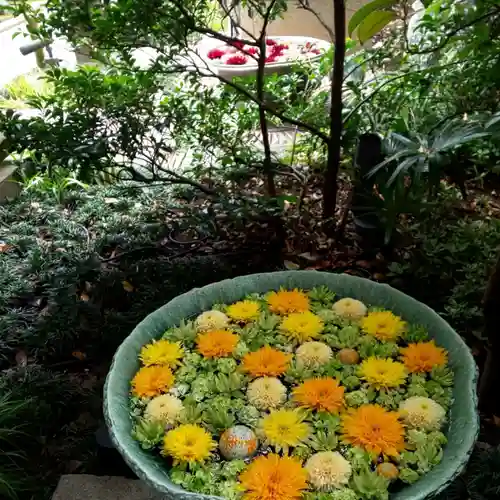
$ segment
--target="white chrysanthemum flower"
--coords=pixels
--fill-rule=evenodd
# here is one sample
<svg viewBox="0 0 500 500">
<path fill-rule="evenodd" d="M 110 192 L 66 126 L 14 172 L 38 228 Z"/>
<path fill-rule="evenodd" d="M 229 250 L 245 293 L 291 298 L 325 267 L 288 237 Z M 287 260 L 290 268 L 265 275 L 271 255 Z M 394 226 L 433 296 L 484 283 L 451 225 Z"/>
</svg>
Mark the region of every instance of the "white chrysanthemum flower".
<svg viewBox="0 0 500 500">
<path fill-rule="evenodd" d="M 412 396 L 400 403 L 399 410 L 404 422 L 410 427 L 418 429 L 431 430 L 439 430 L 445 419 L 446 413 L 445 409 L 438 403 L 430 398 L 419 396 Z"/>
<path fill-rule="evenodd" d="M 334 312 L 343 318 L 353 320 L 358 320 L 365 316 L 367 312 L 367 308 L 364 303 L 358 300 L 351 298 L 343 298 L 333 304 L 332 308 Z"/>
<path fill-rule="evenodd" d="M 220 311 L 216 310 L 211 310 L 202 313 L 196 318 L 195 323 L 197 331 L 223 330 L 229 325 L 230 321 L 229 317 L 224 313 Z"/>
<path fill-rule="evenodd" d="M 309 458 L 305 464 L 305 468 L 308 474 L 308 480 L 315 489 L 322 491 L 330 491 L 334 489 L 339 488 L 347 484 L 352 474 L 352 468 L 350 463 L 338 452 L 325 451 L 316 453 Z"/>
<path fill-rule="evenodd" d="M 247 392 L 247 397 L 251 405 L 252 405 L 261 410 L 264 410 L 277 408 L 285 402 L 287 397 L 286 387 L 275 377 L 262 377 L 255 380 L 248 385 Z"/>
<path fill-rule="evenodd" d="M 296 351 L 296 360 L 299 365 L 311 368 L 316 368 L 329 362 L 333 355 L 332 349 L 326 344 L 322 342 L 310 341 L 302 344 Z"/>
<path fill-rule="evenodd" d="M 184 408 L 181 399 L 169 394 L 165 394 L 153 398 L 148 404 L 145 410 L 144 416 L 147 420 L 154 421 L 158 421 L 162 423 L 166 426 L 171 426 L 178 422 L 179 419 Z"/>
</svg>

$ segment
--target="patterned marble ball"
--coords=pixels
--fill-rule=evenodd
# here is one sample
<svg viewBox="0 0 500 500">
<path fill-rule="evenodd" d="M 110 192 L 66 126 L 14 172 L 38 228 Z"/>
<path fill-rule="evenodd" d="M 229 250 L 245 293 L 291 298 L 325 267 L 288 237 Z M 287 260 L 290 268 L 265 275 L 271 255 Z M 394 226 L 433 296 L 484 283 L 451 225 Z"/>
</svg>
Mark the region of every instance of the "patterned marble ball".
<svg viewBox="0 0 500 500">
<path fill-rule="evenodd" d="M 252 456 L 257 449 L 258 441 L 254 432 L 248 427 L 241 425 L 236 425 L 226 430 L 222 435 L 219 442 L 220 453 L 228 460 L 239 459 L 243 459 Z"/>
</svg>

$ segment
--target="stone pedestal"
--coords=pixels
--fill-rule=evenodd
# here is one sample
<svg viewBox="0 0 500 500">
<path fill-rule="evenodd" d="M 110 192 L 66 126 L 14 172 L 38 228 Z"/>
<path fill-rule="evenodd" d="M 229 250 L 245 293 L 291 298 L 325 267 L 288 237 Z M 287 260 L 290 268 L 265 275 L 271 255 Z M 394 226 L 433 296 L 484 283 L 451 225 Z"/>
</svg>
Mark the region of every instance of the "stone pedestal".
<svg viewBox="0 0 500 500">
<path fill-rule="evenodd" d="M 156 492 L 140 481 L 136 480 L 127 479 L 123 477 L 107 476 L 79 475 L 63 475 L 51 500 L 167 500 L 168 496 Z"/>
<path fill-rule="evenodd" d="M 13 175 L 17 167 L 18 166 L 12 165 L 7 164 L 5 165 L 0 165 L 0 203 L 8 199 L 12 199 L 17 197 L 21 190 L 21 185 L 13 180 Z"/>
<path fill-rule="evenodd" d="M 290 0 L 288 9 L 283 18 L 275 21 L 268 26 L 268 36 L 307 36 L 330 41 L 328 32 L 317 19 L 314 14 L 298 7 L 298 1 Z M 334 14 L 333 5 L 333 0 L 309 0 L 309 4 L 321 18 L 328 27 L 333 30 L 333 18 Z M 252 19 L 245 8 L 241 7 L 240 13 L 241 27 L 257 35 L 260 31 L 261 23 L 260 19 Z M 362 6 L 371 0 L 346 0 L 346 21 L 347 23 L 354 13 Z"/>
</svg>

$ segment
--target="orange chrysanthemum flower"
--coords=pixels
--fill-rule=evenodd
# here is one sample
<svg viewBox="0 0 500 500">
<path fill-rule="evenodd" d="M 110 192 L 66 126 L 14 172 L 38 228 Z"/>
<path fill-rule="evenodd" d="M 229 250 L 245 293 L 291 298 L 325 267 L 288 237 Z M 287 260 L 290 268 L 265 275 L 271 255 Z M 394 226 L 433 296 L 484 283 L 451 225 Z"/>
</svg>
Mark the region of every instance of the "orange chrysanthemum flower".
<svg viewBox="0 0 500 500">
<path fill-rule="evenodd" d="M 322 411 L 326 411 L 335 414 L 339 412 L 343 405 L 344 397 L 344 387 L 340 386 L 336 379 L 328 377 L 320 378 L 307 380 L 293 390 L 293 399 L 301 406 Z"/>
<path fill-rule="evenodd" d="M 405 447 L 404 440 L 404 428 L 402 424 L 398 419 L 399 416 L 397 412 L 388 411 L 376 404 L 363 405 L 356 409 L 352 409 L 342 416 L 342 438 L 345 443 L 360 447 L 371 453 L 378 455 L 383 454 L 389 456 L 398 456 L 399 452 L 403 451 Z"/>
<path fill-rule="evenodd" d="M 133 394 L 138 397 L 153 397 L 166 392 L 173 386 L 174 378 L 172 371 L 167 366 L 158 366 L 143 367 L 138 371 L 131 382 Z"/>
<path fill-rule="evenodd" d="M 288 456 L 281 457 L 275 454 L 257 457 L 240 476 L 240 480 L 241 486 L 244 492 L 243 500 L 293 500 L 300 499 L 302 495 L 302 491 L 307 488 L 307 473 L 298 460 Z"/>
<path fill-rule="evenodd" d="M 239 340 L 239 336 L 227 330 L 216 330 L 198 335 L 196 342 L 198 351 L 206 358 L 226 357 L 232 355 L 233 351 L 234 351 Z"/>
<path fill-rule="evenodd" d="M 271 376 L 278 376 L 286 372 L 292 357 L 291 355 L 282 352 L 268 346 L 265 346 L 254 352 L 249 353 L 244 356 L 242 362 L 242 369 L 254 377 Z"/>
<path fill-rule="evenodd" d="M 281 290 L 277 292 L 271 292 L 267 298 L 269 310 L 274 313 L 283 315 L 295 312 L 303 312 L 309 310 L 309 299 L 307 295 L 297 289 L 291 291 Z"/>
<path fill-rule="evenodd" d="M 434 341 L 409 344 L 406 348 L 399 349 L 403 356 L 402 359 L 406 367 L 410 372 L 417 373 L 430 372 L 434 367 L 443 365 L 447 363 L 447 353 L 445 349 L 436 346 Z"/>
</svg>

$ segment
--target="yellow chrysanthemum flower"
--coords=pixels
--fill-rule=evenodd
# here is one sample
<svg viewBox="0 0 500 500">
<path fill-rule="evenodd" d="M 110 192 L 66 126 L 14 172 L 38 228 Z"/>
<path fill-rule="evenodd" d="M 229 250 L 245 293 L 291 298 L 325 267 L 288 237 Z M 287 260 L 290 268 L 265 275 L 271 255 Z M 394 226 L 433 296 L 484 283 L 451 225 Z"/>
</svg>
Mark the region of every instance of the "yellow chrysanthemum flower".
<svg viewBox="0 0 500 500">
<path fill-rule="evenodd" d="M 174 377 L 172 371 L 167 366 L 155 366 L 144 367 L 139 370 L 131 381 L 132 389 L 133 394 L 138 397 L 153 397 L 166 392 L 171 388 L 174 382 Z"/>
<path fill-rule="evenodd" d="M 228 316 L 224 313 L 220 311 L 216 310 L 212 310 L 201 313 L 195 320 L 195 325 L 197 330 L 202 332 L 216 330 L 223 330 L 230 324 L 230 320 Z"/>
<path fill-rule="evenodd" d="M 399 413 L 388 411 L 381 406 L 373 404 L 365 404 L 356 409 L 352 409 L 342 415 L 342 438 L 344 442 L 353 446 L 361 447 L 367 451 L 376 455 L 398 456 L 399 452 L 403 451 L 405 447 L 404 436 L 404 428 L 402 424 L 399 420 Z"/>
<path fill-rule="evenodd" d="M 314 338 L 318 337 L 323 329 L 323 321 L 316 315 L 308 311 L 304 311 L 306 312 L 292 313 L 284 318 L 280 326 L 280 330 L 284 335 L 301 343 Z"/>
<path fill-rule="evenodd" d="M 365 316 L 367 312 L 367 308 L 364 303 L 358 300 L 351 298 L 343 298 L 333 304 L 332 308 L 334 312 L 343 318 L 355 321 L 359 320 Z"/>
<path fill-rule="evenodd" d="M 296 289 L 291 291 L 281 290 L 277 292 L 271 292 L 267 298 L 269 309 L 273 313 L 282 315 L 291 313 L 308 311 L 310 306 L 309 299 L 305 293 Z"/>
<path fill-rule="evenodd" d="M 212 439 L 210 434 L 200 426 L 192 424 L 184 424 L 166 433 L 164 440 L 162 453 L 173 458 L 174 464 L 183 463 L 192 464 L 198 462 L 202 462 L 210 457 L 212 450 L 216 448 L 216 444 Z"/>
<path fill-rule="evenodd" d="M 407 372 L 404 364 L 395 361 L 391 359 L 385 359 L 377 358 L 372 356 L 363 361 L 359 367 L 359 376 L 364 380 L 377 389 L 398 387 L 405 383 Z"/>
<path fill-rule="evenodd" d="M 146 407 L 144 415 L 147 420 L 160 422 L 166 426 L 171 426 L 178 422 L 184 408 L 181 399 L 169 394 L 165 394 L 156 397 L 151 400 Z"/>
<path fill-rule="evenodd" d="M 226 312 L 228 316 L 232 319 L 236 321 L 243 322 L 249 322 L 258 319 L 260 312 L 260 307 L 259 303 L 254 301 L 248 300 L 244 300 L 235 303 L 227 307 Z"/>
<path fill-rule="evenodd" d="M 247 396 L 249 403 L 259 409 L 264 410 L 277 408 L 285 402 L 287 397 L 286 387 L 275 377 L 263 377 L 255 380 L 248 385 L 247 392 Z"/>
<path fill-rule="evenodd" d="M 243 358 L 241 368 L 245 372 L 254 377 L 271 376 L 278 376 L 286 372 L 289 366 L 292 356 L 266 345 L 258 350 L 254 352 L 247 353 Z"/>
<path fill-rule="evenodd" d="M 408 347 L 399 349 L 403 356 L 403 361 L 408 370 L 413 373 L 420 373 L 431 372 L 433 368 L 446 364 L 447 360 L 447 353 L 445 349 L 436 346 L 434 341 L 408 344 Z"/>
<path fill-rule="evenodd" d="M 288 448 L 296 446 L 309 437 L 310 433 L 310 429 L 308 425 L 303 422 L 304 418 L 300 411 L 296 410 L 280 409 L 282 410 L 271 410 L 271 413 L 263 418 L 261 422 L 261 428 L 266 440 L 269 444 L 287 452 Z"/>
<path fill-rule="evenodd" d="M 179 365 L 184 352 L 179 342 L 171 342 L 167 340 L 158 340 L 142 347 L 139 356 L 140 359 L 145 366 L 160 365 L 167 366 L 174 368 Z"/>
<path fill-rule="evenodd" d="M 310 457 L 305 464 L 305 468 L 308 474 L 308 480 L 315 489 L 321 491 L 328 492 L 347 484 L 352 474 L 352 466 L 339 452 L 325 451 L 314 454 Z"/>
<path fill-rule="evenodd" d="M 437 402 L 429 398 L 417 396 L 414 396 L 407 399 L 401 403 L 399 409 L 401 417 L 407 426 L 414 428 L 428 430 L 439 430 L 444 422 L 446 415 L 445 409 Z"/>
<path fill-rule="evenodd" d="M 378 312 L 371 312 L 361 320 L 361 326 L 363 331 L 368 334 L 374 336 L 380 340 L 385 341 L 390 340 L 394 340 L 400 336 L 404 331 L 406 327 L 406 323 L 398 316 L 389 311 L 380 311 Z"/>
<path fill-rule="evenodd" d="M 198 351 L 206 358 L 211 358 L 226 357 L 231 355 L 235 349 L 239 340 L 239 336 L 229 331 L 221 330 L 215 330 L 198 335 L 196 342 Z"/>
<path fill-rule="evenodd" d="M 317 368 L 327 363 L 332 359 L 333 355 L 332 349 L 327 344 L 316 341 L 309 341 L 311 342 L 306 342 L 298 347 L 296 351 L 296 360 L 299 365 L 309 368 Z"/>
<path fill-rule="evenodd" d="M 241 488 L 244 492 L 243 496 L 243 500 L 299 500 L 302 496 L 302 491 L 307 488 L 307 473 L 299 461 L 295 458 L 286 456 L 282 457 L 276 454 L 270 454 L 266 456 L 260 456 L 253 460 L 245 471 L 240 476 L 240 482 Z"/>
<path fill-rule="evenodd" d="M 305 381 L 297 387 L 293 389 L 293 398 L 296 403 L 303 407 L 320 411 L 326 411 L 335 414 L 339 413 L 344 403 L 344 387 L 340 386 L 336 379 L 329 377 L 310 379 Z"/>
</svg>

